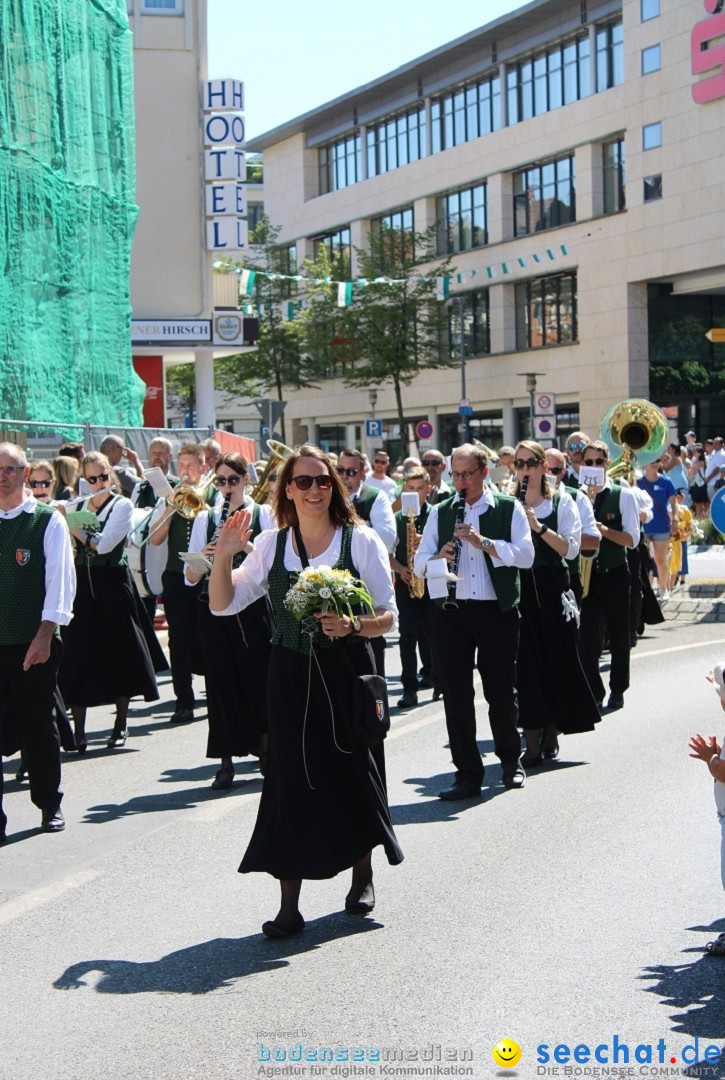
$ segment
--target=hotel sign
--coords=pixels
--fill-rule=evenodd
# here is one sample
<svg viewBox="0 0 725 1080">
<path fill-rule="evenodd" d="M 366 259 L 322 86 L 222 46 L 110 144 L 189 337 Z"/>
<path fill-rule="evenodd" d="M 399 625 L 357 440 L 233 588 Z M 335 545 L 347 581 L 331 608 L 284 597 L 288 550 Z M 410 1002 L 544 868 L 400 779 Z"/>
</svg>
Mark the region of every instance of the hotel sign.
<svg viewBox="0 0 725 1080">
<path fill-rule="evenodd" d="M 212 319 L 158 319 L 132 320 L 131 327 L 132 345 L 137 347 L 148 346 L 194 347 L 215 345 L 224 346 L 241 346 L 247 343 L 252 343 L 258 337 L 258 323 L 256 319 L 243 318 L 242 313 L 231 310 L 214 310 Z"/>
<path fill-rule="evenodd" d="M 246 178 L 244 103 L 244 84 L 237 79 L 209 80 L 204 87 L 203 129 L 206 226 L 206 245 L 208 250 L 233 252 L 245 250 L 248 246 L 245 198 L 243 184 Z"/>
<path fill-rule="evenodd" d="M 704 0 L 704 7 L 710 16 L 697 23 L 692 30 L 691 41 L 691 58 L 693 75 L 705 77 L 692 84 L 692 95 L 695 102 L 701 104 L 725 97 L 725 0 Z"/>
</svg>

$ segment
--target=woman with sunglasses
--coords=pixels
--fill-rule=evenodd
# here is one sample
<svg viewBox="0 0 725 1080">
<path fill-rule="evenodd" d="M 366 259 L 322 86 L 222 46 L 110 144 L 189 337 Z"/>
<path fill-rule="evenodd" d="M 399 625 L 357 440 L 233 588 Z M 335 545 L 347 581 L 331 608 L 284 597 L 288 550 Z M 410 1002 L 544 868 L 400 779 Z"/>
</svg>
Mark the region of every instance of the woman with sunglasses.
<svg viewBox="0 0 725 1080">
<path fill-rule="evenodd" d="M 55 474 L 52 464 L 46 459 L 31 461 L 28 481 L 28 485 L 35 500 L 46 504 L 50 504 L 56 482 Z"/>
<path fill-rule="evenodd" d="M 206 757 L 220 760 L 220 767 L 211 786 L 217 790 L 231 787 L 234 779 L 233 757 L 258 756 L 263 770 L 267 725 L 266 672 L 268 664 L 272 624 L 267 598 L 263 597 L 241 612 L 226 618 L 214 618 L 209 609 L 207 588 L 203 585 L 200 593 L 199 638 L 204 658 L 209 732 Z M 221 519 L 244 507 L 251 511 L 250 543 L 234 557 L 234 568 L 243 562 L 260 532 L 273 526 L 271 507 L 257 505 L 245 497 L 248 474 L 247 460 L 241 453 L 230 452 L 221 455 L 216 461 L 214 483 L 223 497 L 214 507 L 196 517 L 190 539 L 189 552 L 198 552 L 213 560 Z M 206 576 L 186 566 L 185 579 L 189 586 L 196 586 Z"/>
<path fill-rule="evenodd" d="M 521 499 L 523 479 L 528 478 L 523 503 L 534 541 L 535 555 L 533 568 L 521 571 L 521 629 L 517 668 L 520 723 L 524 730 L 527 748 L 521 764 L 527 770 L 559 756 L 558 732 L 573 733 L 591 731 L 600 718 L 598 709 L 580 662 L 577 646 L 578 613 L 571 590 L 567 562 L 579 555 L 581 522 L 574 500 L 565 490 L 553 491 L 547 477 L 545 451 L 537 442 L 526 440 L 517 444 L 514 463 L 516 478 L 513 495 Z"/>
<path fill-rule="evenodd" d="M 352 883 L 344 905 L 348 914 L 365 914 L 373 910 L 372 849 L 381 843 L 391 864 L 402 862 L 387 803 L 383 747 L 364 748 L 352 737 L 350 713 L 352 668 L 358 675 L 375 671 L 369 640 L 393 629 L 397 615 L 387 552 L 372 529 L 363 527 L 328 456 L 314 445 L 297 448 L 281 467 L 275 505 L 278 529 L 260 534 L 245 564 L 233 571 L 232 558 L 249 540 L 252 515 L 246 510 L 231 515 L 219 534 L 210 581 L 210 604 L 214 614 L 228 617 L 269 593 L 276 621 L 268 670 L 269 760 L 255 828 L 239 872 L 267 872 L 281 881 L 281 906 L 275 918 L 262 925 L 266 936 L 280 938 L 303 931 L 305 923 L 297 905 L 303 878 L 326 879 L 352 867 Z M 348 571 L 366 583 L 375 605 L 375 613 L 346 614 L 318 613 L 319 627 L 310 633 L 287 610 L 283 600 L 305 565 L 325 565 Z"/>
<path fill-rule="evenodd" d="M 96 516 L 99 525 L 70 531 L 75 538 L 77 583 L 72 622 L 63 631 L 64 652 L 59 674 L 60 691 L 72 710 L 78 754 L 84 754 L 88 746 L 85 727 L 87 707 L 115 704 L 116 714 L 113 730 L 107 742 L 109 748 L 124 747 L 127 736 L 127 715 L 130 697 L 142 696 L 147 702 L 159 699 L 155 671 L 167 670 L 168 666 L 146 612 L 141 603 L 127 564 L 126 540 L 131 527 L 133 506 L 130 500 L 118 494 L 119 484 L 106 455 L 91 450 L 83 458 L 81 475 L 93 492 L 74 509 L 90 511 Z"/>
</svg>

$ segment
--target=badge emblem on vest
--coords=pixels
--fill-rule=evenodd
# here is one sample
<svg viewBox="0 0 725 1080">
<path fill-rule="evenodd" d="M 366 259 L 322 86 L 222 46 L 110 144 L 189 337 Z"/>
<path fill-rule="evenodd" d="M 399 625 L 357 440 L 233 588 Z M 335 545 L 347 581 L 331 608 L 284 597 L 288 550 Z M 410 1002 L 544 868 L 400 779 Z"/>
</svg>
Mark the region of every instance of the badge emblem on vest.
<svg viewBox="0 0 725 1080">
<path fill-rule="evenodd" d="M 31 553 L 29 549 L 17 549 L 15 557 L 18 565 L 23 566 L 27 565 L 30 559 Z"/>
<path fill-rule="evenodd" d="M 605 517 L 605 521 L 609 521 L 614 520 L 616 515 L 613 513 L 608 513 L 604 515 Z"/>
<path fill-rule="evenodd" d="M 385 714 L 384 703 L 382 700 L 376 699 L 376 711 L 377 719 L 381 721 L 384 719 Z"/>
</svg>

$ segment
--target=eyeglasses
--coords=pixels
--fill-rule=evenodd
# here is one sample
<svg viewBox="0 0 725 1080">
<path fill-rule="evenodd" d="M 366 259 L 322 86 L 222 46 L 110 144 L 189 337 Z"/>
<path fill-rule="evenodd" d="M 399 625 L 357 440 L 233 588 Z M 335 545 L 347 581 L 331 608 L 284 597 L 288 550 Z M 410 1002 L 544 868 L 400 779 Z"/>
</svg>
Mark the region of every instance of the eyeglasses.
<svg viewBox="0 0 725 1080">
<path fill-rule="evenodd" d="M 110 477 L 110 473 L 103 473 L 96 476 L 87 476 L 84 478 L 88 484 L 93 485 L 100 481 L 104 483 L 108 481 Z"/>
<path fill-rule="evenodd" d="M 0 468 L 0 473 L 4 478 L 9 479 L 13 473 L 20 471 L 24 471 L 25 466 L 4 466 Z"/>
<path fill-rule="evenodd" d="M 555 476 L 561 474 L 564 470 L 564 466 L 559 466 L 555 467 L 549 467 L 549 473 Z"/>
<path fill-rule="evenodd" d="M 536 457 L 532 457 L 528 459 L 514 459 L 514 467 L 520 470 L 527 469 L 532 470 L 536 468 L 540 465 L 544 464 L 541 460 Z"/>
<path fill-rule="evenodd" d="M 310 490 L 314 482 L 319 489 L 327 489 L 332 486 L 333 478 L 328 473 L 314 476 L 306 475 L 301 475 L 293 477 L 291 482 L 295 483 L 299 490 L 304 491 Z"/>
<path fill-rule="evenodd" d="M 583 464 L 590 467 L 596 466 L 600 466 L 604 465 L 607 459 L 603 455 L 595 458 L 587 460 L 588 459 L 584 459 Z"/>
<path fill-rule="evenodd" d="M 52 485 L 50 480 L 29 480 L 29 486 L 31 489 L 40 488 L 48 488 Z"/>
<path fill-rule="evenodd" d="M 582 441 L 578 442 L 568 444 L 567 449 L 571 452 L 583 451 L 585 449 L 586 443 Z"/>
<path fill-rule="evenodd" d="M 215 486 L 222 487 L 226 485 L 233 487 L 237 486 L 241 483 L 242 477 L 246 475 L 246 472 L 239 475 L 235 475 L 227 477 L 223 476 L 216 476 L 213 482 Z"/>
<path fill-rule="evenodd" d="M 481 467 L 477 467 L 476 469 L 459 472 L 452 470 L 450 475 L 454 482 L 459 480 L 470 481 L 477 471 L 481 471 Z"/>
<path fill-rule="evenodd" d="M 434 460 L 423 460 L 422 465 L 427 468 L 435 467 L 437 468 L 443 466 L 443 462 L 441 462 Z"/>
<path fill-rule="evenodd" d="M 388 461 L 387 460 L 379 459 L 374 459 L 374 464 L 383 465 L 387 466 L 388 465 Z"/>
<path fill-rule="evenodd" d="M 361 470 L 358 468 L 347 468 L 339 466 L 337 468 L 337 473 L 341 476 L 353 477 L 357 475 Z"/>
</svg>

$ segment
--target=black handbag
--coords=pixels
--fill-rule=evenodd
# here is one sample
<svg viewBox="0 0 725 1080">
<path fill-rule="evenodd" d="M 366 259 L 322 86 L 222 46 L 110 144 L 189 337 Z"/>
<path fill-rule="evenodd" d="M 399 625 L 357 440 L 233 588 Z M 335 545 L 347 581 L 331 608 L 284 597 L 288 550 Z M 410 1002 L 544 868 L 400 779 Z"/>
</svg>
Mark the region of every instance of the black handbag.
<svg viewBox="0 0 725 1080">
<path fill-rule="evenodd" d="M 349 702 L 349 713 L 353 737 L 359 745 L 368 748 L 378 745 L 384 740 L 391 725 L 386 679 L 378 674 L 357 674 L 348 652 L 349 646 L 340 638 L 337 644 L 344 661 L 351 675 Z M 299 557 L 304 567 L 309 566 L 309 559 L 298 527 L 294 528 Z"/>
</svg>

